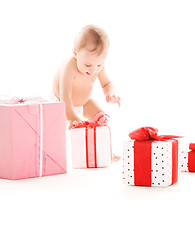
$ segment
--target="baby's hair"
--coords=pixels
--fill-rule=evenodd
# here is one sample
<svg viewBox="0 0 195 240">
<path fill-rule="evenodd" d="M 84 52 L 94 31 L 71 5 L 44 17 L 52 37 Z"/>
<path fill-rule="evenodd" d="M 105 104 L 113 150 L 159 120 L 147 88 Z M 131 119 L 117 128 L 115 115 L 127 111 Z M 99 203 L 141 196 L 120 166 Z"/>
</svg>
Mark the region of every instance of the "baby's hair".
<svg viewBox="0 0 195 240">
<path fill-rule="evenodd" d="M 108 48 L 109 46 L 109 39 L 107 35 L 104 30 L 94 25 L 88 25 L 81 29 L 81 30 L 77 36 L 76 36 L 74 44 L 74 49 L 77 51 L 82 50 L 80 49 L 86 48 L 88 51 L 97 53 L 99 56 L 103 51 L 103 50 Z M 93 47 L 94 48 L 89 48 L 90 43 Z"/>
</svg>

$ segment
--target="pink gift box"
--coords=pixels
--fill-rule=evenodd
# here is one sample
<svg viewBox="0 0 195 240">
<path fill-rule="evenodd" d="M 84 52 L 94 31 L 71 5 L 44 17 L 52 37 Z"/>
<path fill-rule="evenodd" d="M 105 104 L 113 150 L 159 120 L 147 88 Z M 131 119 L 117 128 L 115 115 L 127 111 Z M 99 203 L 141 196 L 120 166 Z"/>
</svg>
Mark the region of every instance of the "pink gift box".
<svg viewBox="0 0 195 240">
<path fill-rule="evenodd" d="M 2 178 L 15 180 L 20 179 L 58 174 L 66 173 L 66 146 L 65 103 L 44 101 L 40 99 L 36 100 L 25 100 L 21 100 L 6 102 L 1 101 L 0 105 L 0 177 Z"/>
</svg>

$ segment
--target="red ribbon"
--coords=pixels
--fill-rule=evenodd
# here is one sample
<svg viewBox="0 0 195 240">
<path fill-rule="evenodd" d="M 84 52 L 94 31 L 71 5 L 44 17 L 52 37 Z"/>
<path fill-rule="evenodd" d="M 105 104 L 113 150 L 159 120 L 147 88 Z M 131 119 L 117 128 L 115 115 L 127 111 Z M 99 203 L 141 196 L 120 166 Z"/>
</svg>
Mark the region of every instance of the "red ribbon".
<svg viewBox="0 0 195 240">
<path fill-rule="evenodd" d="M 92 128 L 86 128 L 86 162 L 87 168 L 95 168 L 93 167 L 97 168 L 97 164 L 96 147 L 96 127 Z"/>
<path fill-rule="evenodd" d="M 189 172 L 195 172 L 195 143 L 190 143 L 189 148 L 191 151 L 188 152 L 188 168 Z"/>
<path fill-rule="evenodd" d="M 172 138 L 179 138 L 179 136 L 171 135 L 162 135 L 158 136 L 157 133 L 158 133 L 158 129 L 150 127 L 142 127 L 130 133 L 129 136 L 132 140 L 136 140 L 134 144 L 134 181 L 135 185 L 146 186 L 151 186 L 151 145 L 153 141 L 171 141 L 172 143 L 172 184 L 176 182 L 177 182 L 178 176 L 178 141 Z"/>
<path fill-rule="evenodd" d="M 102 112 L 98 112 L 93 119 L 89 121 L 85 121 L 76 125 L 72 125 L 71 127 L 72 129 L 77 128 L 86 128 L 86 162 L 87 168 L 91 168 L 93 167 L 97 168 L 97 163 L 96 144 L 96 127 L 101 126 L 107 126 L 107 124 L 109 117 L 108 115 Z M 91 144 L 92 143 L 94 144 Z"/>
<path fill-rule="evenodd" d="M 102 112 L 98 112 L 94 117 L 94 118 L 88 121 L 84 121 L 75 125 L 73 124 L 71 127 L 71 129 L 78 128 L 82 128 L 84 127 L 89 128 L 93 128 L 99 126 L 106 126 L 109 119 L 109 116 L 106 114 Z"/>
<path fill-rule="evenodd" d="M 134 181 L 135 185 L 140 186 L 151 186 L 151 143 L 152 141 L 148 140 L 150 141 L 135 141 L 134 146 Z"/>
<path fill-rule="evenodd" d="M 182 136 L 168 135 L 159 135 L 159 136 L 157 135 L 158 131 L 158 129 L 151 127 L 144 127 L 137 129 L 130 133 L 129 136 L 132 140 L 140 140 L 138 141 L 147 140 L 155 140 L 159 141 L 175 138 L 179 138 Z"/>
<path fill-rule="evenodd" d="M 190 151 L 191 150 L 195 150 L 195 143 L 190 143 L 189 146 Z"/>
</svg>

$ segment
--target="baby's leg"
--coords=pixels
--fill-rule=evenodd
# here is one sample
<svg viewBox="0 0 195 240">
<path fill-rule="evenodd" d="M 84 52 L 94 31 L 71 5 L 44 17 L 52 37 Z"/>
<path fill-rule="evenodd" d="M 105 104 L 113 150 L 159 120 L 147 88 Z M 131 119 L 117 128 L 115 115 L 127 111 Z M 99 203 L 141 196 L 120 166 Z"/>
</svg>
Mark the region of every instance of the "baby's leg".
<svg viewBox="0 0 195 240">
<path fill-rule="evenodd" d="M 83 106 L 83 116 L 88 119 L 90 120 L 90 119 L 94 118 L 95 115 L 99 112 L 104 112 L 93 99 L 89 99 L 87 103 Z M 119 156 L 115 154 L 113 154 L 113 159 L 111 160 L 116 161 L 120 160 L 120 156 Z"/>
<path fill-rule="evenodd" d="M 103 111 L 93 99 L 89 99 L 87 103 L 83 106 L 83 116 L 89 120 L 93 118 L 94 118 L 94 117 L 97 113 L 101 111 L 102 113 Z"/>
</svg>

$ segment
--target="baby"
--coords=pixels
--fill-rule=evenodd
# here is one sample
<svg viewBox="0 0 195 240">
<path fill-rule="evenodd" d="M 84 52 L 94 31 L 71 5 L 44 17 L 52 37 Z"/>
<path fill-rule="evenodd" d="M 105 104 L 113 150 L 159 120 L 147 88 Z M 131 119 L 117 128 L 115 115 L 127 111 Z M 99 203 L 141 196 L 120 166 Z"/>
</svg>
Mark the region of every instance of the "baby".
<svg viewBox="0 0 195 240">
<path fill-rule="evenodd" d="M 108 53 L 109 45 L 109 40 L 107 35 L 104 30 L 93 25 L 89 25 L 84 27 L 76 37 L 73 50 L 73 55 L 68 61 L 64 62 L 55 75 L 53 85 L 53 92 L 56 97 L 61 101 L 66 102 L 66 116 L 70 123 L 70 128 L 72 125 L 76 125 L 82 122 L 81 115 L 89 120 L 93 118 L 97 114 L 103 111 L 94 100 L 90 97 L 94 83 L 97 77 L 99 79 L 101 86 L 107 102 L 116 103 L 120 106 L 120 98 L 115 95 L 114 87 L 106 73 L 104 65 Z M 82 113 L 79 117 L 78 110 L 82 111 Z"/>
</svg>

